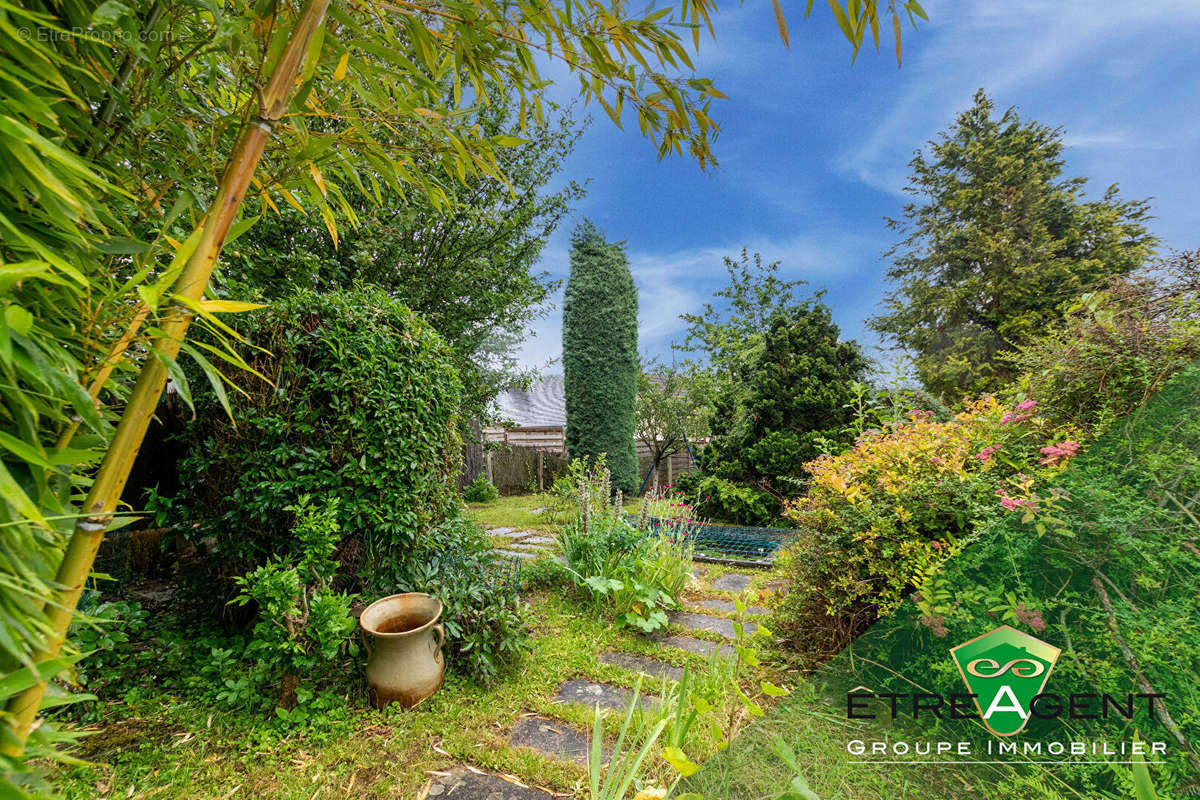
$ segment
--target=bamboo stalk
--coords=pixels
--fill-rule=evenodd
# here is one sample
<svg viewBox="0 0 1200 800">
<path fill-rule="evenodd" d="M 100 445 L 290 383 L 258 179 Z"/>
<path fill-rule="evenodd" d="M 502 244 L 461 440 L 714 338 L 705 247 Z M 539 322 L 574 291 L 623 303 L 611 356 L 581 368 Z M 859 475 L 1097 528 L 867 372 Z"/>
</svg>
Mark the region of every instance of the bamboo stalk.
<svg viewBox="0 0 1200 800">
<path fill-rule="evenodd" d="M 164 361 L 176 358 L 194 313 L 177 301 L 166 314 L 161 336 L 151 346 L 162 357 L 147 357 L 112 441 L 83 506 L 86 514 L 76 525 L 55 579 L 59 587 L 47 604 L 47 619 L 53 632 L 46 645 L 32 656 L 38 664 L 57 657 L 104 534 L 110 522 L 168 377 Z M 188 301 L 201 300 L 224 241 L 236 217 L 264 149 L 284 111 L 307 52 L 310 39 L 321 23 L 331 0 L 305 0 L 288 43 L 262 93 L 258 112 L 243 128 L 212 203 L 202 221 L 202 232 L 195 250 L 173 287 L 174 295 Z M 17 744 L 4 746 L 4 754 L 19 755 L 36 718 L 47 683 L 40 682 L 10 700 L 7 709 L 12 715 Z"/>
</svg>

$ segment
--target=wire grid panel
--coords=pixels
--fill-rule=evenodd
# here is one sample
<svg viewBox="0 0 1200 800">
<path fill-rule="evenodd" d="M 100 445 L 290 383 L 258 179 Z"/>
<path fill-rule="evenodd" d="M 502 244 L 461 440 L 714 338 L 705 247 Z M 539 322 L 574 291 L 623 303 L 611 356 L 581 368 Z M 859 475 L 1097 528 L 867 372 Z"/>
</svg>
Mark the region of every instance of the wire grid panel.
<svg viewBox="0 0 1200 800">
<path fill-rule="evenodd" d="M 765 566 L 772 564 L 778 551 L 785 545 L 794 540 L 798 532 L 796 530 L 712 524 L 697 525 L 694 533 L 689 535 L 697 559 L 721 562 L 734 562 Z M 649 521 L 656 532 L 662 527 L 662 521 L 651 517 Z"/>
</svg>

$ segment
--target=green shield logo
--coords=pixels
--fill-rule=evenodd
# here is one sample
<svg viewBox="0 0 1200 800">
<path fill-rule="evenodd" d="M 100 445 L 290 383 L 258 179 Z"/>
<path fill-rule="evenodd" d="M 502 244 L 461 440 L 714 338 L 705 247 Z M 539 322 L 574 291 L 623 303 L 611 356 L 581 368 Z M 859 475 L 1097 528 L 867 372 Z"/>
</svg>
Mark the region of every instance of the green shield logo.
<svg viewBox="0 0 1200 800">
<path fill-rule="evenodd" d="M 1003 626 L 951 649 L 951 654 L 970 692 L 976 696 L 975 703 L 988 730 L 999 736 L 1010 736 L 1022 731 L 1029 721 L 1031 700 L 1041 692 L 1060 653 L 1060 649 L 1008 626 Z"/>
</svg>

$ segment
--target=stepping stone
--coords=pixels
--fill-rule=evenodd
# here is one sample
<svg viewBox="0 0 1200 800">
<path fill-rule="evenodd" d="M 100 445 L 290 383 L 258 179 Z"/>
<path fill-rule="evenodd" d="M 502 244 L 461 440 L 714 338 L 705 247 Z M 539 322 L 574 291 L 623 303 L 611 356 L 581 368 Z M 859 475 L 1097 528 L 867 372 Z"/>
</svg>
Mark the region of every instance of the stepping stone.
<svg viewBox="0 0 1200 800">
<path fill-rule="evenodd" d="M 545 552 L 551 549 L 547 546 L 534 543 L 530 543 L 527 541 L 523 540 L 506 544 L 505 547 L 514 549 L 518 549 L 536 552 Z"/>
<path fill-rule="evenodd" d="M 712 585 L 714 589 L 722 591 L 741 592 L 748 588 L 751 582 L 752 578 L 747 575 L 739 573 L 726 573 L 714 581 Z"/>
<path fill-rule="evenodd" d="M 545 536 L 534 536 L 522 540 L 522 544 L 554 544 L 557 539 Z"/>
<path fill-rule="evenodd" d="M 510 743 L 516 747 L 525 747 L 542 753 L 553 758 L 573 761 L 583 765 L 587 764 L 591 743 L 588 735 L 571 727 L 563 721 L 551 718 L 537 717 L 522 717 L 515 726 L 510 737 Z"/>
<path fill-rule="evenodd" d="M 531 509 L 529 513 L 535 514 L 539 514 L 544 512 L 548 510 L 548 507 L 543 506 L 537 508 Z"/>
<path fill-rule="evenodd" d="M 519 531 L 509 528 L 497 528 L 487 531 L 487 534 L 493 536 L 499 536 L 511 539 L 521 539 L 528 535 L 531 532 L 525 531 Z"/>
<path fill-rule="evenodd" d="M 597 704 L 602 708 L 617 710 L 623 712 L 628 710 L 632 696 L 630 691 L 620 687 L 589 681 L 585 679 L 573 679 L 561 684 L 554 698 L 557 703 L 577 703 L 593 709 Z M 639 702 L 644 709 L 653 702 L 650 697 L 642 696 Z"/>
<path fill-rule="evenodd" d="M 736 638 L 733 621 L 725 618 L 721 618 L 688 612 L 671 612 L 669 616 L 670 621 L 674 624 L 695 630 L 700 630 L 717 633 L 728 639 Z M 758 627 L 752 623 L 744 623 L 744 633 L 749 637 Z"/>
<path fill-rule="evenodd" d="M 653 677 L 666 678 L 677 681 L 682 678 L 684 669 L 651 658 L 620 652 L 607 652 L 600 655 L 599 659 L 601 663 L 617 666 L 631 671 L 643 673 Z"/>
<path fill-rule="evenodd" d="M 549 800 L 555 796 L 542 791 L 514 784 L 496 775 L 475 773 L 464 768 L 455 768 L 446 775 L 435 777 L 420 796 L 421 800 L 433 800 L 441 798 L 450 798 L 450 800 Z"/>
<path fill-rule="evenodd" d="M 719 599 L 705 599 L 697 602 L 697 605 L 706 609 L 716 611 L 727 613 L 736 613 L 737 609 L 734 603 L 730 601 Z M 769 613 L 768 609 L 760 606 L 751 606 L 746 608 L 746 613 L 752 615 L 765 615 Z"/>
<path fill-rule="evenodd" d="M 495 551 L 497 555 L 509 558 L 532 559 L 536 558 L 538 554 L 535 552 L 524 550 L 511 550 L 503 549 Z"/>
<path fill-rule="evenodd" d="M 702 577 L 708 570 L 704 567 L 699 565 L 695 565 L 692 570 L 692 576 L 698 578 Z"/>
<path fill-rule="evenodd" d="M 698 639 L 684 635 L 673 635 L 661 639 L 661 644 L 706 656 L 710 656 L 714 653 L 718 653 L 725 657 L 733 657 L 733 652 L 730 647 L 705 640 Z"/>
</svg>

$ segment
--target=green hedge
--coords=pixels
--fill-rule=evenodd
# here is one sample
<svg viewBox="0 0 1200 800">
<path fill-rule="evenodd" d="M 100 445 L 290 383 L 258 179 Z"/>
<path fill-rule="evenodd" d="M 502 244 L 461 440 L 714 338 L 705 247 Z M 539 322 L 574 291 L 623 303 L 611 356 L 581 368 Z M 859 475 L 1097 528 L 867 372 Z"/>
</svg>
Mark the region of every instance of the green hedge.
<svg viewBox="0 0 1200 800">
<path fill-rule="evenodd" d="M 336 498 L 343 539 L 338 555 L 344 571 L 360 575 L 363 588 L 385 588 L 397 582 L 404 560 L 425 533 L 453 515 L 459 506 L 454 484 L 462 446 L 455 427 L 462 389 L 449 350 L 436 331 L 405 306 L 378 289 L 359 288 L 326 294 L 298 293 L 239 321 L 240 330 L 259 350 L 247 349 L 247 359 L 269 382 L 244 374 L 235 377 L 249 396 L 233 395 L 235 426 L 214 401 L 199 402 L 187 457 L 181 462 L 181 484 L 190 490 L 180 499 L 195 538 L 215 537 L 224 566 L 237 573 L 274 557 L 295 555 L 291 519 L 284 509 L 305 493 L 318 500 Z"/>
</svg>

